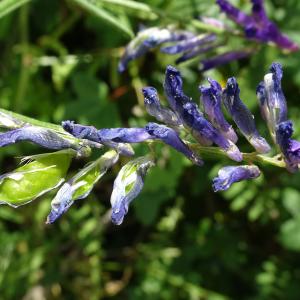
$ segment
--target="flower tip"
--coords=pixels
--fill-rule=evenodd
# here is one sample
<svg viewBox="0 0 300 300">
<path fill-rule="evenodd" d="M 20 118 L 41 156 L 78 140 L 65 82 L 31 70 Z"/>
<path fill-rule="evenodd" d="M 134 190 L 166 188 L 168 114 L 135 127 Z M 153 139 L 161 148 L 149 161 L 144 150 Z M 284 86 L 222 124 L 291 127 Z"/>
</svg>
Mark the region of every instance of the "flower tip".
<svg viewBox="0 0 300 300">
<path fill-rule="evenodd" d="M 123 223 L 124 217 L 126 213 L 123 207 L 122 209 L 116 210 L 114 211 L 113 209 L 111 216 L 111 220 L 114 225 L 121 225 Z"/>
<path fill-rule="evenodd" d="M 123 73 L 126 69 L 126 66 L 121 60 L 118 65 L 118 71 L 119 73 Z"/>
<path fill-rule="evenodd" d="M 154 87 L 150 87 L 150 86 L 148 87 L 144 87 L 142 88 L 142 92 L 145 98 L 145 102 L 147 100 L 151 100 L 151 98 L 154 98 L 152 97 L 157 96 L 157 91 Z"/>
<path fill-rule="evenodd" d="M 166 76 L 171 75 L 180 75 L 180 73 L 176 68 L 171 65 L 168 65 L 166 68 Z"/>
<path fill-rule="evenodd" d="M 75 125 L 74 121 L 66 120 L 67 121 L 62 121 L 61 125 L 65 131 L 70 132 L 71 132 L 74 127 L 74 123 Z"/>
<path fill-rule="evenodd" d="M 270 152 L 271 148 L 270 146 L 264 138 L 260 136 L 255 136 L 248 139 L 251 144 L 259 153 L 264 154 Z"/>
</svg>

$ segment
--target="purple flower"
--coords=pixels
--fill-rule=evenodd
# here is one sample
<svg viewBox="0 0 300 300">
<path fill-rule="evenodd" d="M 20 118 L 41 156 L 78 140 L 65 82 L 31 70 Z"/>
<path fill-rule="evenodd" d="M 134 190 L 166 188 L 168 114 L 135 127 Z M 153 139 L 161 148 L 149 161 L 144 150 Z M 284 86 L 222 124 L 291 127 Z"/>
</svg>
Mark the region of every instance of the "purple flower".
<svg viewBox="0 0 300 300">
<path fill-rule="evenodd" d="M 65 213 L 76 200 L 83 199 L 87 197 L 92 190 L 94 186 L 107 171 L 109 169 L 118 161 L 119 156 L 114 150 L 110 150 L 103 155 L 98 159 L 85 167 L 73 177 L 61 186 L 55 197 L 51 202 L 51 210 L 47 218 L 46 224 L 51 224 L 55 222 L 61 215 Z"/>
<path fill-rule="evenodd" d="M 244 180 L 257 178 L 261 173 L 258 167 L 254 165 L 243 165 L 239 166 L 227 166 L 220 169 L 218 173 L 218 176 L 213 179 L 213 188 L 214 192 L 227 190 L 233 183 L 238 182 Z"/>
<path fill-rule="evenodd" d="M 278 63 L 273 63 L 270 68 L 270 72 L 264 76 L 264 82 L 259 84 L 256 92 L 259 100 L 261 112 L 263 117 L 267 123 L 271 133 L 274 139 L 276 125 L 287 120 L 287 107 L 286 100 L 281 87 L 281 81 L 283 73 L 281 65 Z"/>
<path fill-rule="evenodd" d="M 255 124 L 254 117 L 245 105 L 241 100 L 239 96 L 240 91 L 236 79 L 233 77 L 228 79 L 226 87 L 223 93 L 223 101 L 226 108 L 232 117 L 234 121 L 240 130 L 254 148 L 260 153 L 266 153 L 270 151 L 270 147 L 264 138 L 260 136 L 256 128 Z"/>
<path fill-rule="evenodd" d="M 289 39 L 286 35 L 282 34 L 278 28 L 273 22 L 269 20 L 266 14 L 262 0 L 252 0 L 252 14 L 249 16 L 244 13 L 237 8 L 232 5 L 226 0 L 216 0 L 222 11 L 226 13 L 227 16 L 244 29 L 246 37 L 257 40 L 263 42 L 271 42 L 275 43 L 278 47 L 292 51 L 296 51 L 299 50 L 299 46 Z"/>
<path fill-rule="evenodd" d="M 192 33 L 184 31 L 177 30 L 173 30 L 165 28 L 152 27 L 152 28 L 145 29 L 139 32 L 137 36 L 130 42 L 126 48 L 125 52 L 122 57 L 118 66 L 119 72 L 124 72 L 129 62 L 143 55 L 149 51 L 149 50 L 154 48 L 165 42 L 179 41 L 194 36 Z"/>
<path fill-rule="evenodd" d="M 0 147 L 2 147 L 22 141 L 29 141 L 34 143 L 45 148 L 58 150 L 59 149 L 71 148 L 75 149 L 79 148 L 79 145 L 76 146 L 68 137 L 57 133 L 53 130 L 47 129 L 42 127 L 27 125 L 20 128 L 11 130 L 0 134 Z"/>
<path fill-rule="evenodd" d="M 161 52 L 171 54 L 176 54 L 192 50 L 196 47 L 203 46 L 211 43 L 215 41 L 216 39 L 216 35 L 214 34 L 209 34 L 205 35 L 202 35 L 189 38 L 179 42 L 178 43 L 174 45 L 161 48 Z"/>
<path fill-rule="evenodd" d="M 202 60 L 201 63 L 200 71 L 203 72 L 214 68 L 218 66 L 226 64 L 232 61 L 240 60 L 249 56 L 253 53 L 253 51 L 247 50 L 239 50 L 237 51 L 231 51 L 212 57 L 211 58 Z"/>
<path fill-rule="evenodd" d="M 154 117 L 159 121 L 171 126 L 179 126 L 182 124 L 175 113 L 170 109 L 162 106 L 159 100 L 159 98 L 156 89 L 152 87 L 144 87 L 142 90 L 144 97 L 144 102 L 147 112 Z"/>
<path fill-rule="evenodd" d="M 116 225 L 120 225 L 123 221 L 125 215 L 127 214 L 129 205 L 135 197 L 136 198 L 141 191 L 143 187 L 144 183 L 144 178 L 149 168 L 155 164 L 149 157 L 145 156 L 144 157 L 140 157 L 127 163 L 125 166 L 123 166 L 114 182 L 113 191 L 111 197 L 111 201 L 112 211 L 111 218 L 112 222 Z"/>
<path fill-rule="evenodd" d="M 234 130 L 230 124 L 226 120 L 223 114 L 221 106 L 222 90 L 220 84 L 216 81 L 212 79 L 208 78 L 209 84 L 210 82 L 210 87 L 200 86 L 199 89 L 201 93 L 201 97 L 200 99 L 203 105 L 205 114 L 214 127 L 218 129 L 223 136 L 235 143 L 237 142 L 238 138 Z"/>
<path fill-rule="evenodd" d="M 276 126 L 276 141 L 278 144 L 284 156 L 284 157 L 288 170 L 292 172 L 297 171 L 300 163 L 300 142 L 296 140 L 291 139 L 291 137 L 293 133 L 293 125 L 291 121 L 283 121 Z"/>
<path fill-rule="evenodd" d="M 203 162 L 200 157 L 191 150 L 180 138 L 177 132 L 174 130 L 166 126 L 154 123 L 148 123 L 145 127 L 145 128 L 150 135 L 157 139 L 161 140 L 166 144 L 172 147 L 176 150 L 184 155 L 194 163 L 197 165 L 202 166 Z"/>
</svg>

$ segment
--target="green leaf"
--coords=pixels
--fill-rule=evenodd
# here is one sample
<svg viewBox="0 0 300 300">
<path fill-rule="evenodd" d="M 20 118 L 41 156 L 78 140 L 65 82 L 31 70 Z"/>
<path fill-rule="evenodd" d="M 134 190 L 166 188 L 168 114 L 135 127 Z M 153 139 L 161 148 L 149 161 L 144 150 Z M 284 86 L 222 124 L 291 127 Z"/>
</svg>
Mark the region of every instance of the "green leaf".
<svg viewBox="0 0 300 300">
<path fill-rule="evenodd" d="M 29 202 L 59 186 L 64 180 L 71 161 L 72 157 L 76 155 L 76 152 L 72 150 L 62 150 L 55 152 L 32 156 L 24 159 L 30 159 L 31 161 L 16 169 L 15 171 L 2 175 L 0 179 L 0 203 L 9 205 L 15 207 L 25 204 Z"/>
<path fill-rule="evenodd" d="M 112 14 L 100 6 L 100 1 L 92 0 L 71 0 L 76 3 L 80 6 L 85 9 L 92 14 L 101 19 L 105 22 L 111 25 L 115 28 L 124 33 L 131 38 L 133 38 L 134 34 L 129 26 L 125 24 L 126 23 L 120 21 L 120 18 Z"/>
<path fill-rule="evenodd" d="M 32 0 L 2 0 L 0 3 L 0 18 L 1 18 L 15 10 L 25 4 L 31 1 Z"/>
<path fill-rule="evenodd" d="M 283 246 L 291 250 L 300 251 L 300 218 L 296 219 L 291 219 L 287 221 L 281 226 L 280 231 L 280 240 Z"/>
<path fill-rule="evenodd" d="M 300 193 L 298 190 L 291 188 L 286 188 L 283 193 L 283 204 L 286 209 L 289 213 L 295 217 L 299 216 L 300 212 Z"/>
<path fill-rule="evenodd" d="M 102 3 L 114 7 L 118 6 L 123 8 L 126 9 L 126 13 L 128 11 L 132 11 L 136 13 L 138 17 L 141 17 L 149 19 L 156 19 L 157 15 L 150 6 L 145 3 L 129 0 L 100 0 Z"/>
</svg>

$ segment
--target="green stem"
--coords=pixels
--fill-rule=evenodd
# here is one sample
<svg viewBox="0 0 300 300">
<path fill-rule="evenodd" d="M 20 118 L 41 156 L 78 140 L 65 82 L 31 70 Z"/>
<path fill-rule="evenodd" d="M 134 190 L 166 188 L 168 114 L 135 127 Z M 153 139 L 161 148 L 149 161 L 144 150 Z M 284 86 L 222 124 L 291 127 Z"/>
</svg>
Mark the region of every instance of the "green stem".
<svg viewBox="0 0 300 300">
<path fill-rule="evenodd" d="M 267 157 L 269 156 L 259 154 L 255 152 L 251 152 L 253 153 L 242 153 L 243 158 L 243 162 L 244 161 L 251 164 L 253 163 L 257 163 L 263 165 L 269 164 L 278 167 L 283 168 L 287 167 L 284 161 L 279 159 L 278 158 L 277 156 L 272 157 Z M 212 159 L 224 158 L 228 158 L 228 157 L 225 151 L 219 148 L 215 147 L 205 147 L 198 144 L 189 144 L 190 147 L 194 150 L 198 152 L 203 158 Z"/>
</svg>

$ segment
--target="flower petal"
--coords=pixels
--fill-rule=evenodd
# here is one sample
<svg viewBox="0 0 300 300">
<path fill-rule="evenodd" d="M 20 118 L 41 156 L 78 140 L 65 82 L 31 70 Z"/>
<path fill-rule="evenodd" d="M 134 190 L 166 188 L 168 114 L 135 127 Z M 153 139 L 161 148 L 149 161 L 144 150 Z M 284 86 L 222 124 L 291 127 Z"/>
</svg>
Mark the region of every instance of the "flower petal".
<svg viewBox="0 0 300 300">
<path fill-rule="evenodd" d="M 239 166 L 227 166 L 220 169 L 218 173 L 218 176 L 213 179 L 213 188 L 214 192 L 227 190 L 233 183 L 238 182 L 243 180 L 257 178 L 261 173 L 258 167 L 254 165 L 243 165 Z"/>
</svg>

